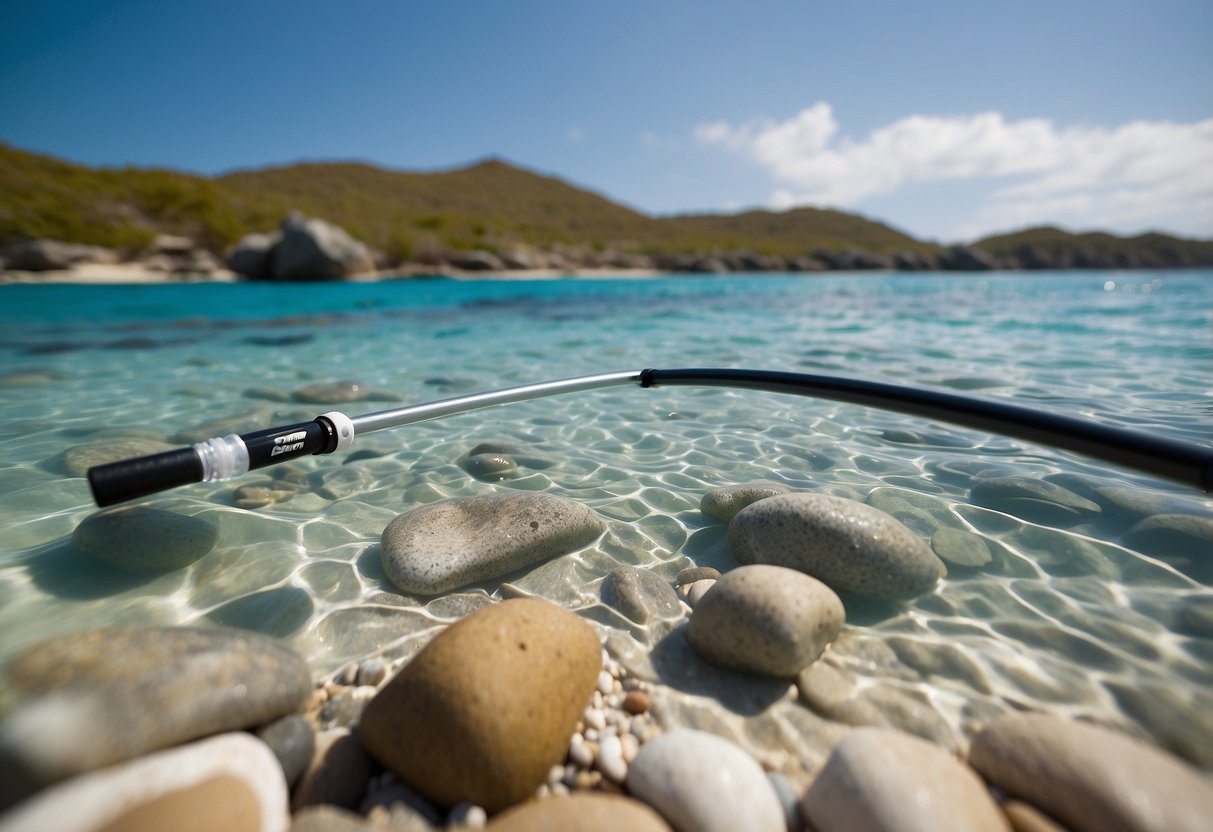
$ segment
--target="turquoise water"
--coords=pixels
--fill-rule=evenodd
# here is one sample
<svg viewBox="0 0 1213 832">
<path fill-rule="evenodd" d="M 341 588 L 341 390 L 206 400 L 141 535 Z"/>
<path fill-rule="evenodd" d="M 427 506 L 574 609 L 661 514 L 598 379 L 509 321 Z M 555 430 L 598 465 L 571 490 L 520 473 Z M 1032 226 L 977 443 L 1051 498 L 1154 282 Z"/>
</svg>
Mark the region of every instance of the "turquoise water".
<svg viewBox="0 0 1213 832">
<path fill-rule="evenodd" d="M 697 510 L 702 494 L 721 485 L 764 479 L 859 499 L 888 510 L 926 537 L 950 528 L 991 555 L 982 567 L 955 566 L 936 592 L 900 609 L 848 609 L 848 630 L 829 653 L 831 665 L 854 682 L 850 718 L 865 712 L 958 743 L 974 722 L 1011 708 L 1040 707 L 1120 724 L 1205 765 L 1213 764 L 1213 573 L 1202 529 L 1158 529 L 1151 517 L 1213 517 L 1206 495 L 1049 448 L 857 406 L 746 391 L 618 388 L 508 406 L 362 437 L 352 457 L 318 457 L 292 463 L 285 480 L 268 471 L 167 493 L 153 504 L 210 520 L 220 529 L 216 549 L 186 570 L 132 578 L 89 560 L 70 546 L 71 531 L 96 508 L 63 456 L 70 448 L 132 440 L 181 442 L 307 418 L 335 407 L 352 415 L 520 383 L 644 367 L 726 366 L 836 374 L 929 386 L 1003 399 L 1206 444 L 1213 441 L 1213 271 L 541 281 L 413 281 L 324 285 L 3 286 L 0 292 L 0 658 L 43 636 L 96 624 L 220 622 L 269 632 L 290 642 L 323 671 L 361 655 L 409 656 L 441 626 L 497 596 L 540 594 L 597 621 L 622 660 L 644 673 L 664 634 L 633 625 L 597 600 L 601 579 L 619 563 L 648 566 L 669 579 L 690 564 L 731 565 L 723 528 Z M 591 548 L 509 578 L 427 601 L 392 592 L 378 568 L 378 535 L 394 515 L 419 503 L 510 488 L 552 491 L 586 503 L 608 521 L 608 534 Z M 815 758 L 831 722 L 788 700 L 754 712 L 711 690 L 671 683 L 665 711 L 670 719 L 730 733 L 761 757 Z M 479 481 L 461 464 L 472 447 L 487 440 L 521 446 L 530 462 L 502 481 Z M 355 379 L 375 392 L 372 400 L 336 405 L 297 404 L 290 394 L 308 384 Z M 1070 504 L 989 491 L 981 482 L 996 476 L 1045 481 L 1079 498 Z M 250 509 L 239 504 L 241 485 L 265 485 L 278 499 Z"/>
</svg>

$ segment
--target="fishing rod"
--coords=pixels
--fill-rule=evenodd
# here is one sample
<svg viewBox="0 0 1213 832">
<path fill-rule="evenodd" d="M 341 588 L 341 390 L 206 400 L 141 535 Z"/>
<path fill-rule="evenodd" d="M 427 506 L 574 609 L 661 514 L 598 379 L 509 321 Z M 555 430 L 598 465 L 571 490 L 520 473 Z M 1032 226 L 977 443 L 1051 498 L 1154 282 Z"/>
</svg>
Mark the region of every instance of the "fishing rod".
<svg viewBox="0 0 1213 832">
<path fill-rule="evenodd" d="M 648 389 L 667 386 L 727 387 L 814 397 L 890 410 L 1064 449 L 1208 491 L 1213 490 L 1213 448 L 1007 403 L 888 383 L 822 375 L 747 369 L 647 369 L 585 376 L 505 388 L 351 417 L 336 411 L 323 414 L 313 420 L 244 434 L 211 438 L 191 446 L 92 467 L 87 474 L 96 505 L 107 506 L 187 484 L 233 479 L 253 470 L 307 455 L 327 454 L 348 449 L 356 436 L 483 408 L 569 393 L 627 385 Z"/>
</svg>

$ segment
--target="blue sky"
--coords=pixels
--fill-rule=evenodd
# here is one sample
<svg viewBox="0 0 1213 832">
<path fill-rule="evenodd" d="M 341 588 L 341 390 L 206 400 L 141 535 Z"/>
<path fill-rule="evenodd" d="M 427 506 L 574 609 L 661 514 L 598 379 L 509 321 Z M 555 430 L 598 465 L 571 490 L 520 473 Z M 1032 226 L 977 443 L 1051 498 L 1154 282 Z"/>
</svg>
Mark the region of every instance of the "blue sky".
<svg viewBox="0 0 1213 832">
<path fill-rule="evenodd" d="M 652 214 L 814 204 L 838 207 L 880 219 L 917 235 L 949 241 L 1041 223 L 1132 232 L 1154 229 L 1213 238 L 1213 3 L 1208 0 L 959 2 L 630 2 L 344 2 L 81 2 L 8 0 L 0 27 L 0 141 L 92 165 L 160 166 L 205 173 L 302 160 L 359 159 L 410 171 L 450 167 L 492 155 L 556 175 Z"/>
</svg>

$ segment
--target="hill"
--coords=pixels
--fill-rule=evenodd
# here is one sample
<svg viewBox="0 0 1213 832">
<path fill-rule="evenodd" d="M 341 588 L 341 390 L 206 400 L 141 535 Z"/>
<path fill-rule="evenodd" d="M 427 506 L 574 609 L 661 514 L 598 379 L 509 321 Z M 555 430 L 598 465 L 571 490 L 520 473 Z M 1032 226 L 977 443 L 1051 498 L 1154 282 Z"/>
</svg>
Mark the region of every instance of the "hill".
<svg viewBox="0 0 1213 832">
<path fill-rule="evenodd" d="M 1053 227 L 1043 226 L 985 238 L 977 242 L 974 246 L 997 257 L 1014 259 L 1023 268 L 1090 268 L 1192 266 L 1213 264 L 1213 241 L 1187 240 L 1158 233 L 1151 233 L 1127 238 L 1099 232 L 1073 233 Z"/>
<path fill-rule="evenodd" d="M 662 217 L 649 216 L 564 181 L 491 158 L 460 169 L 426 173 L 390 170 L 363 163 L 303 163 L 206 177 L 167 170 L 131 168 L 91 168 L 0 144 L 0 246 L 36 239 L 51 239 L 138 252 L 148 248 L 159 233 L 187 237 L 201 248 L 221 254 L 248 233 L 272 231 L 292 210 L 327 219 L 384 253 L 387 262 L 447 262 L 469 251 L 504 254 L 519 249 L 564 252 L 566 264 L 644 264 L 676 269 L 835 268 L 1038 268 L 1213 265 L 1213 241 L 1191 241 L 1154 233 L 1128 239 L 1101 233 L 1074 234 L 1048 226 L 988 237 L 968 248 L 948 250 L 856 214 L 818 208 Z"/>
</svg>

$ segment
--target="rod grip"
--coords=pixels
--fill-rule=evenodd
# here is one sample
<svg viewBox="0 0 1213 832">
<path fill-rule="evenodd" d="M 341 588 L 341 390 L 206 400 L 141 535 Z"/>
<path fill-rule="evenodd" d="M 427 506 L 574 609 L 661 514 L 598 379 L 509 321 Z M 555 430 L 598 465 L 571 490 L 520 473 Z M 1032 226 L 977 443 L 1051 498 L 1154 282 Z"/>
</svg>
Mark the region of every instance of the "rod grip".
<svg viewBox="0 0 1213 832">
<path fill-rule="evenodd" d="M 88 470 L 87 475 L 94 500 L 98 506 L 104 507 L 183 485 L 202 482 L 204 474 L 203 465 L 194 447 L 184 447 L 147 456 L 124 460 L 92 467 Z"/>
</svg>

